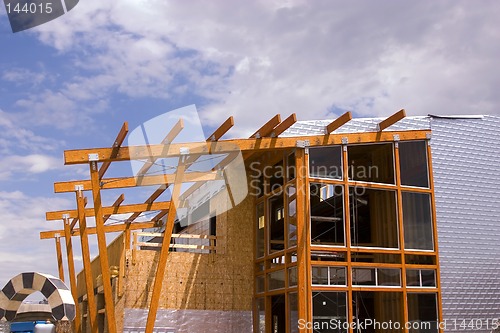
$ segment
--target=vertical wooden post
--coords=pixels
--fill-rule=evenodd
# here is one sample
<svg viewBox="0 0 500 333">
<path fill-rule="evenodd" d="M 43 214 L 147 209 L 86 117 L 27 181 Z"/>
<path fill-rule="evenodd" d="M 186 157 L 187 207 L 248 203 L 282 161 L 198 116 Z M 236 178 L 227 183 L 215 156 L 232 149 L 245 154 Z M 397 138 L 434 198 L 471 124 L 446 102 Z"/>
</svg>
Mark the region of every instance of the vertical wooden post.
<svg viewBox="0 0 500 333">
<path fill-rule="evenodd" d="M 64 282 L 65 280 L 64 275 L 64 271 L 62 253 L 61 244 L 60 240 L 61 236 L 58 233 L 55 238 L 55 242 L 57 261 L 58 267 L 59 279 Z"/>
<path fill-rule="evenodd" d="M 353 322 L 353 303 L 352 280 L 352 268 L 351 261 L 352 263 L 351 246 L 351 230 L 350 207 L 350 202 L 349 171 L 349 167 L 347 149 L 348 148 L 347 144 L 342 144 L 343 183 L 344 207 L 344 215 L 345 243 L 347 250 L 346 256 L 347 266 L 346 283 L 348 287 L 347 294 L 347 319 L 349 324 Z M 353 333 L 353 329 L 351 325 L 349 325 L 348 333 Z"/>
<path fill-rule="evenodd" d="M 94 289 L 94 283 L 92 273 L 88 235 L 85 212 L 85 199 L 83 196 L 83 192 L 81 189 L 76 191 L 76 195 L 78 214 L 79 224 L 82 255 L 87 295 L 87 300 L 91 333 L 98 333 L 97 310 L 97 304 L 95 300 Z"/>
<path fill-rule="evenodd" d="M 306 163 L 305 149 L 296 149 L 296 163 L 297 195 L 296 199 L 297 203 L 297 250 L 298 294 L 298 319 L 310 323 L 312 320 L 311 292 L 310 265 L 310 248 L 309 244 L 310 240 L 309 225 L 307 217 L 309 198 L 307 197 L 308 191 L 307 186 L 307 177 L 308 169 Z M 313 332 L 310 329 L 304 328 L 299 330 L 300 333 Z"/>
<path fill-rule="evenodd" d="M 68 266 L 68 273 L 70 282 L 70 286 L 72 294 L 75 304 L 76 316 L 74 321 L 75 329 L 75 333 L 81 333 L 81 316 L 78 301 L 77 286 L 75 272 L 74 259 L 73 252 L 71 235 L 70 226 L 70 222 L 68 218 L 63 219 L 64 228 Z"/>
<path fill-rule="evenodd" d="M 176 216 L 176 205 L 179 198 L 185 170 L 187 165 L 183 162 L 183 157 L 180 157 L 175 179 L 174 187 L 172 193 L 162 244 L 159 260 L 154 282 L 150 305 L 147 320 L 145 333 L 153 333 L 158 307 L 163 284 L 164 275 L 169 252 L 170 243 Z"/>
<path fill-rule="evenodd" d="M 102 203 L 100 189 L 100 182 L 98 166 L 96 161 L 92 161 L 90 164 L 90 171 L 95 215 L 96 231 L 98 244 L 102 278 L 103 280 L 104 296 L 108 333 L 116 333 L 116 324 L 114 302 L 112 293 L 111 278 L 110 274 L 107 247 L 104 228 L 104 216 L 102 210 Z"/>
<path fill-rule="evenodd" d="M 403 308 L 403 319 L 404 323 L 408 323 L 408 311 L 406 273 L 406 267 L 404 247 L 404 232 L 403 209 L 402 195 L 401 184 L 400 163 L 399 146 L 399 142 L 396 141 L 394 144 L 394 149 L 395 171 L 397 190 L 397 206 L 398 208 L 397 215 L 399 238 L 399 248 L 401 252 L 401 280 L 403 293 L 403 298 L 402 302 Z M 410 332 L 406 327 L 403 332 Z"/>
</svg>

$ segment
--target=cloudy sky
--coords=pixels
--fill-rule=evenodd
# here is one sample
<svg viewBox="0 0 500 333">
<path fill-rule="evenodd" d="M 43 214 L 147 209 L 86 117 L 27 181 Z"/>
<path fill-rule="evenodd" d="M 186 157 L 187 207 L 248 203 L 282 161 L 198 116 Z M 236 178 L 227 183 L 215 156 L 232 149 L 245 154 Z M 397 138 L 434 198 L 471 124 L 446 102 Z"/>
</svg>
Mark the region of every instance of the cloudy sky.
<svg viewBox="0 0 500 333">
<path fill-rule="evenodd" d="M 402 108 L 410 115 L 443 114 L 500 114 L 500 3 L 496 1 L 292 1 L 168 1 L 126 0 L 114 1 L 82 0 L 72 11 L 53 21 L 30 30 L 12 34 L 3 5 L 0 14 L 0 287 L 18 272 L 35 270 L 57 275 L 53 240 L 38 240 L 40 231 L 62 227 L 60 222 L 44 222 L 45 211 L 74 207 L 74 197 L 53 194 L 52 182 L 89 177 L 87 168 L 63 166 L 62 153 L 65 149 L 110 146 L 124 120 L 133 128 L 161 113 L 195 103 L 207 133 L 233 114 L 236 124 L 230 135 L 240 136 L 249 134 L 277 112 L 285 117 L 294 111 L 300 120 L 333 118 L 349 109 L 357 116 L 387 116 Z M 105 204 L 110 205 L 117 196 L 107 195 Z"/>
</svg>

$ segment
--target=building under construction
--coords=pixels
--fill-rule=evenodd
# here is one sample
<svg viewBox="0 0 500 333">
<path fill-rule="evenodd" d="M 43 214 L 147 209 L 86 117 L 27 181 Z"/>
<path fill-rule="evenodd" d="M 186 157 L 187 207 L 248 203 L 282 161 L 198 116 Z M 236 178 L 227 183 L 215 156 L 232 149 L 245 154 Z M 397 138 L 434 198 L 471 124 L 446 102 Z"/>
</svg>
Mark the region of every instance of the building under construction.
<svg viewBox="0 0 500 333">
<path fill-rule="evenodd" d="M 490 332 L 491 326 L 459 327 L 452 320 L 492 320 L 500 315 L 499 233 L 500 229 L 500 156 L 500 118 L 491 116 L 457 117 L 405 117 L 404 109 L 387 118 L 353 118 L 349 112 L 334 120 L 297 121 L 294 114 L 283 120 L 277 115 L 246 139 L 223 139 L 233 125 L 232 116 L 203 141 L 178 141 L 186 122 L 180 119 L 162 134 L 163 140 L 135 146 L 124 146 L 129 126 L 125 123 L 111 147 L 64 151 L 65 165 L 88 165 L 89 179 L 55 183 L 55 193 L 73 192 L 75 196 L 75 209 L 47 213 L 47 220 L 63 222 L 54 230 L 41 233 L 41 239 L 55 239 L 60 278 L 64 279 L 63 267 L 68 268 L 70 287 L 77 306 L 74 332 L 160 332 L 171 333 L 218 332 L 454 332 Z M 140 160 L 141 166 L 127 177 L 106 177 L 106 171 L 114 164 Z M 127 192 L 138 188 L 152 190 L 143 202 L 126 203 Z M 84 270 L 75 273 L 73 241 L 81 248 Z M 89 246 L 89 236 L 97 235 L 99 256 L 91 260 Z M 103 191 L 124 189 L 114 202 L 103 202 Z M 366 326 L 361 330 L 350 323 L 399 323 L 392 326 Z M 107 242 L 106 234 L 120 233 L 112 242 Z M 95 219 L 95 227 L 86 226 L 89 218 Z"/>
</svg>

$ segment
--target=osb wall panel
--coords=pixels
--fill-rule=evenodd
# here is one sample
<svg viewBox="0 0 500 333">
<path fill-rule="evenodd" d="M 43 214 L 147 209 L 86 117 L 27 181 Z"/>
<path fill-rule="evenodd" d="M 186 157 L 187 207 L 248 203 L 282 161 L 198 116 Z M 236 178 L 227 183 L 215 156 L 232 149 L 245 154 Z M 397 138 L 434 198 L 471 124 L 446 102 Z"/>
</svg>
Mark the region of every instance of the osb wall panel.
<svg viewBox="0 0 500 333">
<path fill-rule="evenodd" d="M 218 245 L 222 249 L 216 254 L 203 254 L 172 252 L 169 254 L 160 303 L 160 308 L 173 309 L 216 310 L 251 310 L 253 290 L 253 219 L 254 201 L 252 196 L 248 196 L 244 201 L 229 211 L 223 212 L 226 202 L 219 198 L 211 201 L 211 210 L 217 214 L 217 227 Z M 149 306 L 159 252 L 146 250 L 136 251 L 136 257 L 135 264 L 132 263 L 132 252 L 127 250 L 125 289 L 123 300 L 125 308 L 145 308 Z"/>
<path fill-rule="evenodd" d="M 122 233 L 117 237 L 107 246 L 108 258 L 109 266 L 118 266 L 122 265 L 121 259 L 124 247 L 124 234 Z M 94 288 L 97 288 L 96 279 L 101 273 L 100 257 L 98 256 L 92 260 L 91 265 Z M 77 286 L 78 298 L 86 294 L 85 277 L 82 270 L 77 277 Z"/>
</svg>

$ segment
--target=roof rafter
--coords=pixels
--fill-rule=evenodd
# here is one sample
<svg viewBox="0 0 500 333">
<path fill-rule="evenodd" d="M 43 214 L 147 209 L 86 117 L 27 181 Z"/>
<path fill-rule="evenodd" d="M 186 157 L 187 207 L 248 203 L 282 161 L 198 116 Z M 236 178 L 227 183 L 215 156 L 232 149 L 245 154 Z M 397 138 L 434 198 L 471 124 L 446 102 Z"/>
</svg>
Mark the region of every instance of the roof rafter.
<svg viewBox="0 0 500 333">
<path fill-rule="evenodd" d="M 331 133 L 342 126 L 348 122 L 352 119 L 352 114 L 349 110 L 342 115 L 333 121 L 328 125 L 325 128 L 326 135 Z"/>
<path fill-rule="evenodd" d="M 155 227 L 157 224 L 153 221 L 148 221 L 144 222 L 125 223 L 109 225 L 104 226 L 104 230 L 106 233 L 113 232 L 118 232 L 123 231 L 129 228 L 129 230 L 137 230 L 151 228 Z M 49 231 L 44 231 L 40 232 L 40 239 L 49 239 L 54 238 L 58 236 L 60 237 L 64 237 L 64 230 L 53 230 Z M 87 227 L 87 234 L 96 234 L 96 227 Z M 76 228 L 71 232 L 71 236 L 80 236 L 80 229 Z"/>
<path fill-rule="evenodd" d="M 121 146 L 127 135 L 129 130 L 128 127 L 128 122 L 124 122 L 124 123 L 115 140 L 112 147 L 116 150 Z M 99 170 L 99 180 L 103 177 L 105 173 L 108 169 L 111 163 L 110 161 L 105 161 L 101 166 Z"/>
<path fill-rule="evenodd" d="M 275 127 L 281 122 L 281 118 L 280 114 L 277 114 L 267 122 L 253 134 L 249 137 L 252 138 L 259 138 L 269 136 L 272 132 Z"/>
<path fill-rule="evenodd" d="M 377 126 L 378 131 L 380 132 L 399 121 L 406 117 L 406 113 L 404 109 L 401 109 L 401 110 L 395 113 L 379 123 Z"/>
<path fill-rule="evenodd" d="M 149 204 L 135 204 L 116 206 L 102 207 L 103 215 L 107 215 L 122 214 L 138 212 L 151 211 L 161 210 L 168 209 L 169 205 L 169 200 L 164 202 L 156 202 Z M 78 216 L 78 210 L 64 210 L 60 211 L 46 212 L 46 221 L 60 220 L 64 218 L 74 218 Z M 85 208 L 85 216 L 90 217 L 95 216 L 95 212 L 94 208 Z"/>
</svg>

